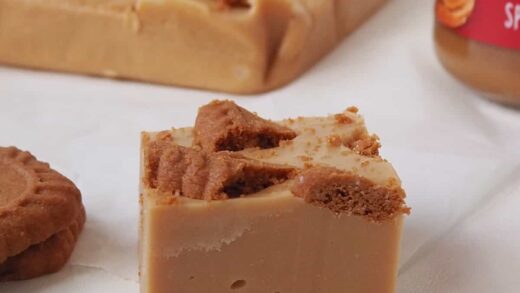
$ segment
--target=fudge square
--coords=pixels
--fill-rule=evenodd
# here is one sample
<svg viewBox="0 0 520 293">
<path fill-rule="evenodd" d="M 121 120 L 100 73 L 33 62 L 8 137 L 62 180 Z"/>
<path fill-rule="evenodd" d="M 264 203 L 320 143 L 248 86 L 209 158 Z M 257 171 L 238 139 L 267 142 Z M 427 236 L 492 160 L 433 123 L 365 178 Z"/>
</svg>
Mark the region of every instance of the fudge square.
<svg viewBox="0 0 520 293">
<path fill-rule="evenodd" d="M 288 119 L 277 123 L 263 119 L 229 101 L 214 101 L 200 108 L 194 127 L 142 133 L 141 141 L 140 224 L 140 284 L 142 293 L 201 293 L 205 292 L 298 293 L 395 292 L 398 260 L 403 217 L 409 212 L 399 178 L 390 163 L 380 157 L 378 137 L 367 132 L 363 119 L 354 107 L 332 116 Z"/>
</svg>

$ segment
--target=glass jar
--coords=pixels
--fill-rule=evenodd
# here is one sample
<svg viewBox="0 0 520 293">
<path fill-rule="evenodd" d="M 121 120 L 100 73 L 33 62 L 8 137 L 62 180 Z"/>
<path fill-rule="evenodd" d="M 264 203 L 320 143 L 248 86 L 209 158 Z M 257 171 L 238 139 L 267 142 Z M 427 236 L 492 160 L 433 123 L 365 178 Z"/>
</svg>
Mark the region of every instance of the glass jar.
<svg viewBox="0 0 520 293">
<path fill-rule="evenodd" d="M 480 92 L 485 96 L 496 101 L 510 105 L 520 106 L 520 1 L 474 0 L 438 0 L 435 7 L 436 13 L 436 19 L 434 36 L 438 58 L 446 69 L 453 75 L 464 83 Z"/>
</svg>

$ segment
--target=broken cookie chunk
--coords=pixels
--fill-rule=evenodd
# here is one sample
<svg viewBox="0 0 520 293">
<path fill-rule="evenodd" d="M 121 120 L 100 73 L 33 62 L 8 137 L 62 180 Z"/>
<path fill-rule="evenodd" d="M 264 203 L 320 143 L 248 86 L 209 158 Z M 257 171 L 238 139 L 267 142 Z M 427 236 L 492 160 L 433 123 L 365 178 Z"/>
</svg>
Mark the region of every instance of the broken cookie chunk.
<svg viewBox="0 0 520 293">
<path fill-rule="evenodd" d="M 296 184 L 292 187 L 291 191 L 297 196 L 302 198 L 307 202 L 325 207 L 337 213 L 346 213 L 352 215 L 364 216 L 374 221 L 380 221 L 394 217 L 398 213 L 408 213 L 409 211 L 404 202 L 405 194 L 400 186 L 382 186 L 375 184 L 369 180 L 353 173 L 349 171 L 342 171 L 335 168 L 325 167 L 314 167 L 304 171 L 298 176 Z"/>
<path fill-rule="evenodd" d="M 257 192 L 270 186 L 281 183 L 289 178 L 296 168 L 286 166 L 271 164 L 247 158 L 239 154 L 226 151 L 215 153 L 208 153 L 172 144 L 163 146 L 157 166 L 157 170 L 151 173 L 158 175 L 150 182 L 156 182 L 155 188 L 163 192 L 167 192 L 171 194 L 176 194 L 195 199 L 218 200 L 238 197 Z M 151 153 L 150 156 L 157 156 L 157 153 Z M 155 159 L 149 156 L 150 161 Z"/>
<path fill-rule="evenodd" d="M 369 135 L 365 132 L 359 133 L 350 139 L 346 140 L 346 146 L 358 153 L 365 156 L 378 156 L 379 152 L 380 144 L 378 135 Z"/>
<path fill-rule="evenodd" d="M 204 199 L 225 198 L 232 198 L 255 193 L 273 185 L 279 184 L 290 178 L 295 168 L 287 166 L 270 164 L 244 157 L 241 155 L 228 152 L 221 152 L 209 155 L 208 181 L 205 185 L 204 194 Z M 194 193 L 190 195 L 187 192 L 187 196 L 193 197 L 198 195 Z"/>
<path fill-rule="evenodd" d="M 289 140 L 295 138 L 296 134 L 292 129 L 264 119 L 240 107 L 231 101 L 214 101 L 209 104 L 200 108 L 195 124 L 194 131 L 194 143 L 201 146 L 205 150 L 209 152 L 213 152 L 225 150 L 234 151 L 238 151 L 248 148 L 256 147 L 263 148 L 272 148 L 278 146 L 281 140 Z"/>
</svg>

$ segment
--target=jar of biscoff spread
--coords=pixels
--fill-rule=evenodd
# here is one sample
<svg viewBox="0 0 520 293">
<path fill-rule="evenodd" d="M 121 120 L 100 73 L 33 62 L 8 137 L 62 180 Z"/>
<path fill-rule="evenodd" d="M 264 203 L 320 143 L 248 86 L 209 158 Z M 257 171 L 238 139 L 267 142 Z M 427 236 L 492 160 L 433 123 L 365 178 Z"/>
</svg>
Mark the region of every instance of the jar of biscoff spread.
<svg viewBox="0 0 520 293">
<path fill-rule="evenodd" d="M 479 91 L 489 98 L 509 105 L 520 106 L 520 0 L 437 0 L 435 7 L 436 15 L 435 33 L 436 51 L 439 58 L 444 67 L 462 82 Z"/>
</svg>

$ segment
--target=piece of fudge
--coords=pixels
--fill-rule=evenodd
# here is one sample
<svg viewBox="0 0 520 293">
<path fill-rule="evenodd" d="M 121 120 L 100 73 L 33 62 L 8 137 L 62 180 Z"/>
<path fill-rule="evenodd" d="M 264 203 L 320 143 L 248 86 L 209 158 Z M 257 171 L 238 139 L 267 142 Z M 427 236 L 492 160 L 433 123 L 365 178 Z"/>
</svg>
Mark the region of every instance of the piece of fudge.
<svg viewBox="0 0 520 293">
<path fill-rule="evenodd" d="M 389 163 L 378 155 L 379 143 L 377 136 L 368 134 L 362 118 L 354 107 L 332 116 L 289 119 L 276 123 L 263 119 L 229 101 L 214 101 L 200 109 L 194 128 L 184 128 L 142 133 L 141 162 L 140 284 L 142 293 L 200 293 L 204 292 L 299 293 L 394 292 L 403 217 L 410 212 L 404 201 L 405 195 L 396 172 Z"/>
<path fill-rule="evenodd" d="M 283 85 L 295 79 L 332 49 L 350 32 L 385 2 L 384 0 L 162 0 L 0 0 L 0 63 L 25 67 L 128 79 L 238 93 L 254 93 L 266 91 Z"/>
</svg>

